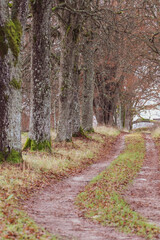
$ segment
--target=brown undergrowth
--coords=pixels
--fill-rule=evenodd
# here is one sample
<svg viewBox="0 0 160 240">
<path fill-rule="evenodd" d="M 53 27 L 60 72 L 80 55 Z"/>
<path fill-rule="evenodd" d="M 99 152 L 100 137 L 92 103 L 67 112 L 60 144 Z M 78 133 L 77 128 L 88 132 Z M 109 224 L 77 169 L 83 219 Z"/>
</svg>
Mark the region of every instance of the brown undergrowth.
<svg viewBox="0 0 160 240">
<path fill-rule="evenodd" d="M 52 153 L 27 151 L 23 153 L 24 163 L 14 165 L 12 164 L 4 163 L 0 165 L 0 220 L 3 224 L 0 225 L 0 230 L 1 240 L 6 239 L 42 239 L 40 240 L 49 239 L 57 239 L 57 238 L 48 233 L 43 229 L 40 228 L 22 211 L 20 206 L 24 199 L 28 198 L 36 191 L 51 183 L 56 182 L 64 178 L 82 171 L 85 168 L 94 162 L 98 161 L 98 159 L 108 154 L 119 133 L 116 129 L 110 137 L 107 133 L 107 128 L 100 132 L 91 133 L 89 139 L 83 138 L 74 138 L 72 143 L 54 143 L 52 140 Z M 22 136 L 22 144 L 27 139 L 27 133 Z"/>
</svg>

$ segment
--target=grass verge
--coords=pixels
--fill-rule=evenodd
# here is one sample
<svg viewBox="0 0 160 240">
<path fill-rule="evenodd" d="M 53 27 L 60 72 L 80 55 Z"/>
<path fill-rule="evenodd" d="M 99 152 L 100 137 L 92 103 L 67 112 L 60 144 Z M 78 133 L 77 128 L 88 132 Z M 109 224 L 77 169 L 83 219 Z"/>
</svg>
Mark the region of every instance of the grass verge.
<svg viewBox="0 0 160 240">
<path fill-rule="evenodd" d="M 41 174 L 36 173 L 32 170 L 27 169 L 25 170 L 22 169 L 22 165 L 15 165 L 6 163 L 0 165 L 0 224 L 0 239 L 3 240 L 9 239 L 8 240 L 14 239 L 19 240 L 25 239 L 30 240 L 34 240 L 38 239 L 43 240 L 56 240 L 57 238 L 48 233 L 43 229 L 37 226 L 34 221 L 29 218 L 26 213 L 18 209 L 18 205 L 24 197 L 24 196 L 29 195 L 33 192 L 35 188 L 45 183 L 39 181 Z"/>
<path fill-rule="evenodd" d="M 152 240 L 160 233 L 160 229 L 152 224 L 148 223 L 146 219 L 136 212 L 132 210 L 128 204 L 125 201 L 122 196 L 123 191 L 124 191 L 129 183 L 135 178 L 136 174 L 140 171 L 143 161 L 145 154 L 145 147 L 143 137 L 139 134 L 136 133 L 131 135 L 126 136 L 126 147 L 123 153 L 104 171 L 99 175 L 92 180 L 86 187 L 84 191 L 79 194 L 76 201 L 77 206 L 81 209 L 85 216 L 91 218 L 104 225 L 109 225 L 117 227 L 120 230 L 126 233 L 132 233 Z"/>
<path fill-rule="evenodd" d="M 160 138 L 160 127 L 158 127 L 152 131 L 152 137 L 156 138 Z"/>
<path fill-rule="evenodd" d="M 153 130 L 151 134 L 153 138 L 157 148 L 159 156 L 159 161 L 160 159 L 160 127 L 157 127 L 157 128 Z"/>
<path fill-rule="evenodd" d="M 14 164 L 4 163 L 0 164 L 0 237 L 1 240 L 11 239 L 22 240 L 22 239 L 33 240 L 37 239 L 44 240 L 54 240 L 59 238 L 48 233 L 43 229 L 37 226 L 35 222 L 27 216 L 25 212 L 22 211 L 23 207 L 20 207 L 20 203 L 28 198 L 34 193 L 48 184 L 53 184 L 53 182 L 81 171 L 89 165 L 96 161 L 100 158 L 107 154 L 112 147 L 112 145 L 116 140 L 117 135 L 111 136 L 107 135 L 108 130 L 106 129 L 102 132 L 104 134 L 94 133 L 89 134 L 90 138 L 88 139 L 82 138 L 73 138 L 73 142 L 69 143 L 54 143 L 53 140 L 55 136 L 52 132 L 52 153 L 40 151 L 33 152 L 28 150 L 23 153 L 24 162 L 19 164 Z M 26 133 L 22 135 L 22 144 L 23 146 L 28 136 Z"/>
</svg>

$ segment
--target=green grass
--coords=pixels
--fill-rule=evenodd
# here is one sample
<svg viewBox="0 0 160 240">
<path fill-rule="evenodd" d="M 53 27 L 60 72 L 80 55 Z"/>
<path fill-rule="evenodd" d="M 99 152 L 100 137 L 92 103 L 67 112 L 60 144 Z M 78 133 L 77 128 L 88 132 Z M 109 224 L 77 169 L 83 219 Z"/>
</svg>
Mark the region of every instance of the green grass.
<svg viewBox="0 0 160 240">
<path fill-rule="evenodd" d="M 102 135 L 98 133 L 90 133 L 91 139 L 73 138 L 73 143 L 56 143 L 52 140 L 56 137 L 53 131 L 51 135 L 52 145 L 52 153 L 41 151 L 34 151 L 26 150 L 23 154 L 24 163 L 14 164 L 6 162 L 0 163 L 0 240 L 13 239 L 19 240 L 26 239 L 33 240 L 37 239 L 44 240 L 54 240 L 59 238 L 54 236 L 43 229 L 37 226 L 35 222 L 27 216 L 27 214 L 22 209 L 21 202 L 32 195 L 35 191 L 54 181 L 56 182 L 65 177 L 80 171 L 97 160 L 101 156 L 99 155 L 105 148 L 105 155 L 110 150 L 112 145 L 117 140 L 115 136 Z M 24 146 L 28 136 L 28 133 L 22 133 L 22 145 Z"/>
<path fill-rule="evenodd" d="M 145 148 L 144 141 L 140 134 L 134 134 L 126 136 L 126 147 L 124 152 L 104 171 L 99 175 L 92 180 L 86 187 L 84 191 L 78 195 L 76 202 L 77 206 L 81 209 L 86 217 L 91 218 L 104 225 L 109 225 L 117 227 L 120 230 L 126 233 L 131 233 L 139 235 L 148 239 L 153 239 L 160 233 L 160 229 L 152 224 L 148 223 L 146 219 L 136 212 L 132 210 L 128 204 L 125 201 L 122 196 L 123 191 L 126 189 L 128 184 L 132 182 L 135 177 L 140 170 L 142 166 L 145 153 Z"/>
<path fill-rule="evenodd" d="M 8 200 L 8 205 L 4 204 L 4 206 L 3 211 L 1 208 L 0 215 L 0 219 L 3 219 L 3 221 L 0 227 L 1 240 L 12 239 L 20 240 L 24 239 L 37 240 L 37 239 L 44 240 L 56 240 L 57 238 L 48 233 L 43 229 L 38 227 L 33 220 L 32 220 L 23 212 L 16 209 L 14 209 L 9 205 L 9 201 Z"/>
</svg>

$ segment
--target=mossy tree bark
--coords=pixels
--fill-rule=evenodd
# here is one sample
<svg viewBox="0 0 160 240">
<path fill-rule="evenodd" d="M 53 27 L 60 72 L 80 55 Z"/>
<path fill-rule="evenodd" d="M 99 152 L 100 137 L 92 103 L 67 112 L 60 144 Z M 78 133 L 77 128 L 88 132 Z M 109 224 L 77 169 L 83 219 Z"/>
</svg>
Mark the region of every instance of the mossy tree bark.
<svg viewBox="0 0 160 240">
<path fill-rule="evenodd" d="M 93 41 L 94 37 L 92 31 L 92 27 L 91 30 L 88 29 L 85 35 L 85 41 L 83 51 L 84 70 L 83 85 L 83 92 L 82 111 L 82 128 L 86 131 L 92 131 L 93 129 L 93 106 L 94 88 L 94 84 L 95 80 L 94 75 L 94 43 Z"/>
<path fill-rule="evenodd" d="M 20 59 L 21 41 L 26 19 L 26 14 L 28 7 L 28 0 L 18 1 L 20 0 L 15 0 L 13 4 L 12 11 L 9 11 L 8 6 L 8 2 L 5 0 L 0 1 L 0 87 L 1 91 L 0 98 L 0 155 L 0 161 L 7 161 L 19 162 L 21 159 L 21 72 Z"/>
<path fill-rule="evenodd" d="M 34 146 L 34 150 L 50 149 L 50 145 L 51 141 L 50 136 L 50 115 L 51 111 L 50 74 L 50 31 L 51 5 L 52 1 L 48 0 L 36 0 L 31 3 L 32 7 L 33 18 L 32 31 L 33 36 L 32 43 L 32 68 L 31 91 L 31 107 L 30 120 L 29 139 L 26 144 L 30 144 L 25 148 Z"/>
</svg>

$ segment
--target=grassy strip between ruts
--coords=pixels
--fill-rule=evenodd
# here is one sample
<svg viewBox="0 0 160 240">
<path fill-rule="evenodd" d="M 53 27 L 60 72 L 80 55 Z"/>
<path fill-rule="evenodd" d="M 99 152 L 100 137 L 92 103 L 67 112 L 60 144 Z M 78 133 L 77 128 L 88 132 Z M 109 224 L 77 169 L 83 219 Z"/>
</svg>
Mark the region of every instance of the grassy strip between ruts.
<svg viewBox="0 0 160 240">
<path fill-rule="evenodd" d="M 33 193 L 44 186 L 53 183 L 70 175 L 80 171 L 100 158 L 101 154 L 107 154 L 111 148 L 116 139 L 116 136 L 120 133 L 115 129 L 110 130 L 107 128 L 101 126 L 99 134 L 99 127 L 95 133 L 89 134 L 91 139 L 74 138 L 72 143 L 56 143 L 52 141 L 52 153 L 27 151 L 23 153 L 24 163 L 22 164 L 17 164 L 1 163 L 0 166 L 0 240 L 12 239 L 20 240 L 25 239 L 30 240 L 34 240 L 38 239 L 43 240 L 60 239 L 48 233 L 43 229 L 37 226 L 35 222 L 27 216 L 25 212 L 21 211 L 18 206 L 20 202 L 28 197 Z M 27 140 L 27 134 L 22 134 L 22 144 Z M 54 139 L 54 134 L 52 134 L 52 140 Z"/>
<path fill-rule="evenodd" d="M 123 191 L 124 191 L 129 183 L 134 179 L 136 175 L 140 170 L 142 166 L 145 153 L 145 147 L 143 138 L 140 134 L 137 133 L 126 136 L 126 147 L 123 153 L 119 155 L 119 157 L 104 171 L 99 175 L 92 180 L 86 187 L 84 191 L 79 194 L 76 200 L 77 205 L 83 212 L 85 216 L 93 219 L 104 225 L 109 225 L 117 227 L 121 231 L 128 233 L 132 233 L 146 238 L 147 239 L 155 239 L 160 232 L 160 228 L 154 225 L 149 223 L 146 219 L 136 212 L 132 210 L 128 204 L 125 201 L 122 196 Z"/>
</svg>

